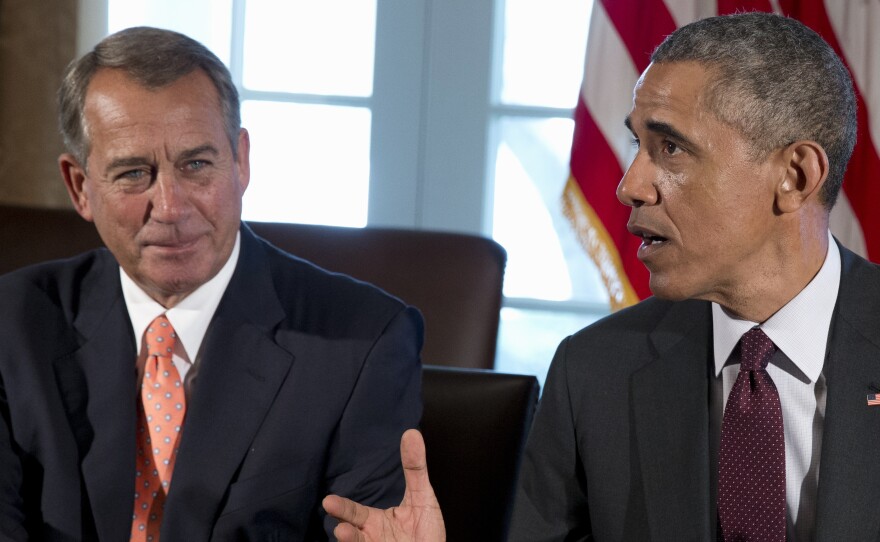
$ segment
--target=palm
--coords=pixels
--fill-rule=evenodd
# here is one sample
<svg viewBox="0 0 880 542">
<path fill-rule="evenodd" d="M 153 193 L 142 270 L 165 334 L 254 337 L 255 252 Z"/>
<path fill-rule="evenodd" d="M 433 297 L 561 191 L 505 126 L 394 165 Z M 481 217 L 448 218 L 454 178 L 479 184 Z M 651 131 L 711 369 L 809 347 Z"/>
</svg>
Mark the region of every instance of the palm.
<svg viewBox="0 0 880 542">
<path fill-rule="evenodd" d="M 399 506 L 383 510 L 363 506 L 350 500 L 332 495 L 324 499 L 324 507 L 330 515 L 341 521 L 334 533 L 341 542 L 445 542 L 445 529 L 441 511 L 428 478 L 423 439 L 418 431 L 410 430 L 405 433 L 401 442 L 401 455 L 407 487 L 403 500 Z"/>
</svg>

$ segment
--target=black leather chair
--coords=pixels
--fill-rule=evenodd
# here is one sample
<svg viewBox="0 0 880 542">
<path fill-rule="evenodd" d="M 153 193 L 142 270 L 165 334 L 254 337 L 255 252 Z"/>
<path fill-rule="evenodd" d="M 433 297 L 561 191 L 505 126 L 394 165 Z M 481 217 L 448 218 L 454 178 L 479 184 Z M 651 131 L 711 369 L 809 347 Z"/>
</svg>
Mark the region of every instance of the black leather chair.
<svg viewBox="0 0 880 542">
<path fill-rule="evenodd" d="M 430 364 L 489 369 L 494 367 L 502 294 L 503 275 L 506 262 L 506 252 L 497 242 L 480 236 L 430 231 L 383 228 L 349 228 L 296 224 L 248 222 L 256 233 L 284 250 L 313 262 L 327 269 L 343 273 L 376 285 L 420 309 L 425 319 L 425 342 L 422 352 L 423 363 Z"/>
<path fill-rule="evenodd" d="M 421 427 L 426 443 L 428 472 L 442 510 L 447 530 L 447 539 L 454 542 L 480 541 L 487 542 L 506 540 L 512 512 L 519 465 L 538 399 L 539 385 L 535 376 L 507 374 L 486 371 L 445 367 L 425 366 L 423 370 L 423 391 L 424 411 Z"/>
<path fill-rule="evenodd" d="M 474 235 L 384 228 L 350 228 L 296 224 L 248 222 L 256 233 L 284 250 L 309 260 L 329 270 L 340 272 L 377 285 L 421 310 L 425 318 L 426 332 L 422 358 L 425 363 L 490 369 L 494 367 L 506 253 L 500 245 L 492 240 Z M 0 274 L 34 263 L 73 255 L 103 245 L 93 225 L 83 220 L 72 209 L 48 209 L 0 205 Z"/>
</svg>

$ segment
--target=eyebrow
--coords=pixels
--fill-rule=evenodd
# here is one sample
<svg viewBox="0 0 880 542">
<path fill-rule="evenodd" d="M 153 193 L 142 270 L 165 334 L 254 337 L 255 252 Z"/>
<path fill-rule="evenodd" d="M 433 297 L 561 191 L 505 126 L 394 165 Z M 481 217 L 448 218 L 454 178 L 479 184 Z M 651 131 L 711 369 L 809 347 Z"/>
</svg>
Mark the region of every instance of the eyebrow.
<svg viewBox="0 0 880 542">
<path fill-rule="evenodd" d="M 688 147 L 694 148 L 695 146 L 694 142 L 671 125 L 665 122 L 649 120 L 646 124 L 647 129 L 652 132 L 664 135 L 681 143 Z M 629 131 L 634 133 L 631 118 L 628 114 L 624 121 L 625 126 Z"/>
<path fill-rule="evenodd" d="M 145 157 L 133 156 L 135 157 L 124 157 L 115 159 L 110 162 L 105 169 L 105 174 L 107 174 L 115 169 L 138 166 L 149 164 L 149 160 Z"/>
<path fill-rule="evenodd" d="M 178 160 L 187 160 L 198 156 L 206 153 L 211 155 L 215 157 L 220 154 L 217 148 L 210 144 L 205 144 L 182 152 L 178 158 Z"/>
</svg>

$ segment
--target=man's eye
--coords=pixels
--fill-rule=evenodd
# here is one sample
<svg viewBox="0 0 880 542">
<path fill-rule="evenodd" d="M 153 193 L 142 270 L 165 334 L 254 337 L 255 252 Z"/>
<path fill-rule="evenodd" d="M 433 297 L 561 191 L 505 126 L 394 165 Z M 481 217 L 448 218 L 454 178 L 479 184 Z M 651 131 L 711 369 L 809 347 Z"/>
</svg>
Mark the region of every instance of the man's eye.
<svg viewBox="0 0 880 542">
<path fill-rule="evenodd" d="M 148 173 L 143 170 L 138 169 L 134 170 L 125 171 L 117 177 L 121 180 L 130 181 L 136 181 L 143 180 Z"/>
<path fill-rule="evenodd" d="M 668 141 L 664 143 L 664 149 L 663 149 L 666 154 L 673 155 L 677 154 L 681 150 L 679 146 L 675 143 Z"/>
<path fill-rule="evenodd" d="M 185 168 L 190 171 L 197 171 L 202 169 L 208 166 L 209 162 L 205 160 L 193 160 L 186 163 Z"/>
</svg>

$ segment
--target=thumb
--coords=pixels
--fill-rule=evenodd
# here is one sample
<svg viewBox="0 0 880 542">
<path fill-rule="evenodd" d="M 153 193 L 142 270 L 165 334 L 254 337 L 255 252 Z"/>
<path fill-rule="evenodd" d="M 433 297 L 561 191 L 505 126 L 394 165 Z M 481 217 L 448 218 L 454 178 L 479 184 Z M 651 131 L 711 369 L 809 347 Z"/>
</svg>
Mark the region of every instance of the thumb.
<svg viewBox="0 0 880 542">
<path fill-rule="evenodd" d="M 422 494 L 434 501 L 434 495 L 428 475 L 425 443 L 422 435 L 418 430 L 410 429 L 403 434 L 400 447 L 402 464 L 408 493 Z"/>
</svg>

